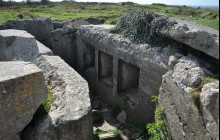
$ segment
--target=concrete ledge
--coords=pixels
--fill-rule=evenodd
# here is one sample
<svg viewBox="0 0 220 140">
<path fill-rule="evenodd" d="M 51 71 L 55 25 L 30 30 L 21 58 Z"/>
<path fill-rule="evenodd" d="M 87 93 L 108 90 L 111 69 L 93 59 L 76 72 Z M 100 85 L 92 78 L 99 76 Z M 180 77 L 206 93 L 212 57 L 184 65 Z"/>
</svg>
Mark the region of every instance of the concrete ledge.
<svg viewBox="0 0 220 140">
<path fill-rule="evenodd" d="M 0 111 L 1 109 L 0 118 L 0 140 L 15 140 L 19 139 L 19 134 L 24 128 L 32 119 L 33 115 L 40 105 L 46 100 L 48 91 L 46 86 L 44 77 L 42 71 L 33 64 L 26 62 L 0 62 Z"/>
</svg>

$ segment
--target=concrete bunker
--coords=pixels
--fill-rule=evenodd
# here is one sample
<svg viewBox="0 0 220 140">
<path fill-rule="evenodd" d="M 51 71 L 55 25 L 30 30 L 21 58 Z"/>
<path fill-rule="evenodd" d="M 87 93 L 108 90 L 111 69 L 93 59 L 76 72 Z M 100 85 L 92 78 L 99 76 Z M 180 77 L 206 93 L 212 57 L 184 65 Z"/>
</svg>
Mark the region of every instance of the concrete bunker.
<svg viewBox="0 0 220 140">
<path fill-rule="evenodd" d="M 99 79 L 100 79 L 112 87 L 113 87 L 113 57 L 109 55 L 106 53 L 99 51 Z"/>
<path fill-rule="evenodd" d="M 118 75 L 119 75 L 118 80 L 118 93 L 123 95 L 124 96 L 129 97 L 127 98 L 132 100 L 133 101 L 137 99 L 135 99 L 138 93 L 139 87 L 139 83 L 140 69 L 137 67 L 133 65 L 127 63 L 121 60 L 119 60 L 119 64 Z"/>
<path fill-rule="evenodd" d="M 63 86 L 65 85 L 65 92 L 69 91 L 67 95 L 67 101 L 60 101 L 63 103 L 68 102 L 65 110 L 73 109 L 77 113 L 82 113 L 81 116 L 85 115 L 89 118 L 85 118 L 89 123 L 83 120 L 79 122 L 79 126 L 85 126 L 85 131 L 89 126 L 90 130 L 86 132 L 90 138 L 92 133 L 92 127 L 90 109 L 89 92 L 93 90 L 106 102 L 110 104 L 117 104 L 130 116 L 145 123 L 153 122 L 154 116 L 155 104 L 151 102 L 151 97 L 157 94 L 162 84 L 166 85 L 162 77 L 170 70 L 175 70 L 174 67 L 181 61 L 182 55 L 180 55 L 182 52 L 174 47 L 160 48 L 162 47 L 151 47 L 150 45 L 146 44 L 137 45 L 132 43 L 128 40 L 118 35 L 114 35 L 107 32 L 109 26 L 104 26 L 100 27 L 96 26 L 93 27 L 89 26 L 81 26 L 76 33 L 77 38 L 76 51 L 72 54 L 76 55 L 76 63 L 78 72 L 82 74 L 87 81 L 85 81 L 63 61 L 59 58 L 43 56 L 35 62 L 42 70 L 45 73 L 50 77 L 51 73 L 55 74 L 53 78 L 52 86 L 57 87 L 57 84 Z M 61 130 L 59 128 L 51 131 L 49 136 L 43 132 L 38 131 L 38 137 L 43 137 L 51 138 L 53 133 L 56 133 Z M 72 101 L 84 109 L 75 110 L 75 106 L 73 106 Z M 44 127 L 44 123 L 35 128 L 38 130 Z M 193 57 L 191 53 L 186 53 L 185 57 Z M 218 62 L 219 60 L 218 53 L 214 58 Z M 67 119 L 72 118 L 72 115 L 65 117 Z M 161 92 L 165 92 L 166 88 L 162 88 Z M 67 125 L 67 131 L 71 134 L 73 133 L 69 130 Z M 91 89 L 88 90 L 87 80 Z M 64 132 L 62 136 L 66 136 L 66 131 L 61 131 Z M 48 73 L 48 65 L 51 69 Z M 83 134 L 76 132 L 81 136 L 85 135 Z M 76 80 L 73 85 L 72 79 Z M 173 101 L 177 98 L 175 97 L 170 101 Z M 188 65 L 185 70 L 189 70 Z M 80 138 L 76 134 L 76 139 Z M 181 66 L 179 70 L 183 70 Z M 167 75 L 168 79 L 171 75 Z M 190 126 L 190 128 L 194 128 L 194 126 Z M 78 91 L 74 92 L 76 90 L 80 90 L 81 92 Z M 194 58 L 201 60 L 200 58 Z M 174 86 L 176 83 L 172 83 Z M 167 101 L 164 98 L 163 101 Z M 63 112 L 65 113 L 70 114 L 67 112 Z M 79 95 L 77 99 L 75 98 Z M 79 130 L 77 125 L 77 130 Z"/>
</svg>

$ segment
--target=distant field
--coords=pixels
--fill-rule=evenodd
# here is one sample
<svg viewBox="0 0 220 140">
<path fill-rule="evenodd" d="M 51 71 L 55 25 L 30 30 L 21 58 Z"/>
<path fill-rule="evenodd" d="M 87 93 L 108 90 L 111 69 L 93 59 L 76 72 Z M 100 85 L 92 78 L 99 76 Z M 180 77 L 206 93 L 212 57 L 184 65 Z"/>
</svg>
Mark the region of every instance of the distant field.
<svg viewBox="0 0 220 140">
<path fill-rule="evenodd" d="M 55 21 L 60 21 L 78 19 L 83 19 L 94 18 L 98 19 L 106 24 L 116 24 L 121 14 L 131 9 L 136 9 L 149 11 L 165 15 L 176 18 L 183 19 L 196 22 L 215 29 L 219 30 L 219 14 L 218 10 L 204 9 L 198 9 L 187 7 L 174 7 L 159 5 L 137 5 L 139 4 L 131 5 L 126 5 L 122 6 L 118 5 L 95 5 L 89 4 L 67 3 L 60 4 L 58 3 L 53 3 L 49 5 L 25 5 L 21 6 L 1 7 L 0 10 L 0 24 L 6 23 L 10 21 L 25 19 L 44 17 L 51 17 Z"/>
</svg>

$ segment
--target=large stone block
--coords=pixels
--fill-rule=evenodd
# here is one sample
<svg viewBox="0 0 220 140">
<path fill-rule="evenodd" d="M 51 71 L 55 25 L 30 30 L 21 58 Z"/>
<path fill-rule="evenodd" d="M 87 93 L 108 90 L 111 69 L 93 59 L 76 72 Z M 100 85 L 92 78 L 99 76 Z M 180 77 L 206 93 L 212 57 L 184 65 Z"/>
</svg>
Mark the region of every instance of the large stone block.
<svg viewBox="0 0 220 140">
<path fill-rule="evenodd" d="M 36 39 L 42 42 L 47 46 L 50 47 L 50 36 L 52 31 L 54 30 L 53 25 L 51 19 L 52 18 L 42 18 L 40 19 L 32 19 L 16 21 L 11 22 L 7 23 L 7 28 L 12 29 L 24 30 L 36 37 Z"/>
<path fill-rule="evenodd" d="M 0 140 L 16 140 L 20 139 L 19 134 L 24 128 L 32 119 L 33 115 L 40 105 L 46 100 L 48 91 L 46 86 L 44 77 L 42 71 L 33 64 L 26 62 L 0 62 L 0 111 L 1 109 L 0 118 Z"/>
<path fill-rule="evenodd" d="M 93 128 L 93 122 L 91 114 L 91 105 L 89 95 L 89 91 L 87 82 L 75 71 L 68 65 L 58 56 L 42 56 L 36 60 L 35 63 L 44 73 L 47 78 L 49 86 L 52 89 L 54 102 L 51 107 L 50 113 L 40 120 L 39 119 L 36 125 L 28 127 L 23 134 L 23 138 L 27 140 L 40 140 L 38 139 L 47 140 L 92 140 Z"/>
<path fill-rule="evenodd" d="M 17 60 L 28 61 L 32 61 L 36 59 L 38 57 L 39 51 L 35 37 L 25 31 L 8 29 L 10 30 L 0 30 L 0 61 L 13 61 Z"/>
<path fill-rule="evenodd" d="M 201 89 L 202 91 L 200 95 L 200 98 L 192 96 L 191 93 L 195 87 L 199 85 L 205 77 L 205 74 L 203 69 L 199 67 L 198 61 L 183 57 L 181 59 L 177 60 L 173 70 L 171 70 L 164 75 L 162 83 L 160 90 L 160 94 L 159 103 L 161 107 L 164 107 L 165 115 L 165 120 L 168 131 L 173 140 L 186 140 L 190 139 L 199 140 L 209 140 L 213 139 L 218 140 L 219 134 L 219 128 L 218 130 L 219 122 L 219 100 L 218 102 L 219 94 L 219 88 L 218 84 L 219 82 L 207 84 Z"/>
</svg>

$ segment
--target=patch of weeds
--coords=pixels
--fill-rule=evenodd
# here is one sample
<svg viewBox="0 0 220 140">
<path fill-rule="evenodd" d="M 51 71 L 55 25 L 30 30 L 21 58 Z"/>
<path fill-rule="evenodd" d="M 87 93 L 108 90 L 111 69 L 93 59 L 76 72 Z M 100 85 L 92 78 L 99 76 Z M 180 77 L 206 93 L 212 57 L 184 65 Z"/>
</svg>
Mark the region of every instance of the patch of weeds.
<svg viewBox="0 0 220 140">
<path fill-rule="evenodd" d="M 46 101 L 42 104 L 47 114 L 48 113 L 49 113 L 51 106 L 53 103 L 54 102 L 52 89 L 48 88 L 48 97 Z"/>
<path fill-rule="evenodd" d="M 122 134 L 123 133 L 119 130 L 115 130 L 113 133 L 116 138 L 121 138 Z"/>
<path fill-rule="evenodd" d="M 204 85 L 210 83 L 215 82 L 218 80 L 210 76 L 208 77 L 207 77 L 203 80 L 199 86 L 195 88 L 190 92 L 190 96 L 191 96 L 195 104 L 201 113 L 200 108 L 200 95 L 202 91 Z M 217 77 L 216 74 L 215 77 Z"/>
<path fill-rule="evenodd" d="M 93 134 L 93 140 L 100 140 L 100 139 L 99 135 L 97 131 L 94 131 Z"/>
<path fill-rule="evenodd" d="M 116 118 L 121 112 L 123 110 L 121 110 L 119 105 L 109 105 L 108 107 L 111 111 L 111 115 Z"/>
<path fill-rule="evenodd" d="M 97 130 L 93 132 L 93 140 L 101 140 L 99 136 L 99 135 L 103 134 L 107 133 L 106 132 L 98 130 Z"/>
<path fill-rule="evenodd" d="M 191 96 L 194 102 L 198 109 L 200 108 L 200 97 L 201 91 L 199 91 L 196 87 L 195 90 L 194 88 L 192 92 L 190 92 L 190 96 Z"/>
<path fill-rule="evenodd" d="M 216 82 L 218 80 L 213 78 L 216 77 L 217 78 L 216 74 L 214 77 L 206 77 L 202 82 L 200 85 L 200 86 L 204 86 L 204 85 L 209 83 Z"/>
<path fill-rule="evenodd" d="M 149 139 L 156 140 L 170 140 L 172 139 L 168 136 L 168 132 L 165 125 L 164 118 L 164 109 L 163 107 L 159 107 L 158 104 L 158 96 L 153 96 L 152 99 L 152 101 L 156 103 L 155 117 L 155 121 L 157 122 L 153 123 L 147 124 L 146 128 L 147 128 L 149 134 L 153 136 Z"/>
<path fill-rule="evenodd" d="M 131 117 L 128 117 L 128 118 L 125 125 L 126 129 L 130 130 L 133 134 L 134 132 L 135 138 L 135 139 L 139 139 L 140 140 L 144 138 L 145 137 L 147 137 L 146 132 L 145 125 Z"/>
</svg>

